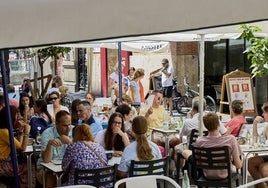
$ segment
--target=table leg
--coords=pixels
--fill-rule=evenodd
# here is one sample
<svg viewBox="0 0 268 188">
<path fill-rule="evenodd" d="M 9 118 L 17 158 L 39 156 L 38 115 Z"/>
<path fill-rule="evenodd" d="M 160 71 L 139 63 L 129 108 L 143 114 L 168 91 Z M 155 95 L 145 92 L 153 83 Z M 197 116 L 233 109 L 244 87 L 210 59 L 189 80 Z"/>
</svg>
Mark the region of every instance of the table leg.
<svg viewBox="0 0 268 188">
<path fill-rule="evenodd" d="M 242 184 L 246 184 L 247 182 L 247 176 L 248 162 L 248 155 L 251 153 L 249 152 L 244 156 L 243 163 L 243 171 Z"/>
<path fill-rule="evenodd" d="M 61 182 L 62 176 L 65 174 L 63 173 L 59 173 L 61 174 L 56 173 L 57 187 L 60 187 L 61 186 Z"/>
<path fill-rule="evenodd" d="M 167 172 L 167 176 L 169 176 L 169 164 L 170 160 L 169 155 L 169 139 L 167 135 L 163 135 L 165 136 L 165 147 L 166 157 L 168 157 L 167 164 L 166 163 L 167 170 L 166 174 Z"/>
<path fill-rule="evenodd" d="M 169 140 L 167 135 L 164 135 L 165 139 L 165 148 L 166 156 L 169 156 Z"/>
<path fill-rule="evenodd" d="M 32 188 L 32 168 L 31 157 L 33 153 L 28 154 L 26 155 L 27 159 L 27 165 L 28 171 L 27 169 L 28 181 L 28 187 L 31 188 Z"/>
<path fill-rule="evenodd" d="M 43 169 L 43 188 L 46 188 L 46 184 L 45 186 L 46 182 L 46 177 L 45 179 L 46 175 L 46 170 L 44 166 Z"/>
</svg>

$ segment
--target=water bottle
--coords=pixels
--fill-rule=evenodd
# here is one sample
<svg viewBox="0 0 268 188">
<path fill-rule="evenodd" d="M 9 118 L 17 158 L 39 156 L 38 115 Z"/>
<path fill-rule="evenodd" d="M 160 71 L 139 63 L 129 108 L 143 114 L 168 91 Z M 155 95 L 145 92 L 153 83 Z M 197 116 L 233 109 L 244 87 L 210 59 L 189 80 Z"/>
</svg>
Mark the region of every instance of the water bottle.
<svg viewBox="0 0 268 188">
<path fill-rule="evenodd" d="M 248 129 L 247 134 L 247 144 L 249 145 L 253 145 L 253 136 Z"/>
<path fill-rule="evenodd" d="M 41 144 L 41 138 L 42 140 L 41 135 L 40 133 L 41 127 L 37 127 L 38 131 L 37 132 L 36 140 L 36 144 Z"/>
<path fill-rule="evenodd" d="M 264 135 L 265 134 L 261 134 L 259 138 L 259 142 L 261 146 L 262 144 L 262 146 L 265 145 L 266 139 Z"/>
<path fill-rule="evenodd" d="M 182 181 L 182 188 L 190 188 L 190 181 L 188 175 L 187 170 L 184 170 L 184 175 Z"/>
<path fill-rule="evenodd" d="M 180 119 L 179 124 L 180 128 L 182 128 L 184 124 L 183 117 L 184 116 L 180 115 Z"/>
<path fill-rule="evenodd" d="M 163 115 L 163 129 L 165 130 L 169 130 L 169 119 L 170 121 L 168 113 L 165 111 Z"/>
</svg>

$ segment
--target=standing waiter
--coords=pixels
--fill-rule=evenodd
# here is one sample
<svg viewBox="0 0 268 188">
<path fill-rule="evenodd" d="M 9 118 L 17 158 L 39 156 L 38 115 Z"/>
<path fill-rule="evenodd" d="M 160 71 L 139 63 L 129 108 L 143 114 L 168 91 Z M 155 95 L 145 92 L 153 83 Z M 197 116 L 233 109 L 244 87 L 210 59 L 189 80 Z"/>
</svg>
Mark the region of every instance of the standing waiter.
<svg viewBox="0 0 268 188">
<path fill-rule="evenodd" d="M 172 112 L 172 108 L 173 106 L 172 101 L 172 97 L 173 79 L 174 71 L 172 67 L 168 65 L 170 64 L 169 63 L 168 59 L 164 58 L 162 61 L 162 67 L 161 71 L 162 79 L 162 84 L 163 94 L 164 106 L 166 110 L 169 106 L 169 110 L 171 114 Z"/>
</svg>

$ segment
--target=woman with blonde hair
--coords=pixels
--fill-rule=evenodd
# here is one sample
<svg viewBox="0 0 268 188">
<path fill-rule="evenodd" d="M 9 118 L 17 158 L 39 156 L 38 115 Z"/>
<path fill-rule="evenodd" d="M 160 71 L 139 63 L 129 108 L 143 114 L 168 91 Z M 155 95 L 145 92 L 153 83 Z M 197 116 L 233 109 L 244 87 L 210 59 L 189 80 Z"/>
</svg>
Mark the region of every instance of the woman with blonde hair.
<svg viewBox="0 0 268 188">
<path fill-rule="evenodd" d="M 60 104 L 67 107 L 70 111 L 71 109 L 71 104 L 73 100 L 73 98 L 69 93 L 69 88 L 67 86 L 63 86 L 63 85 L 59 87 L 60 99 Z"/>
<path fill-rule="evenodd" d="M 151 141 L 147 139 L 146 133 L 148 129 L 148 123 L 145 117 L 141 116 L 138 116 L 133 119 L 132 125 L 132 129 L 135 134 L 135 141 L 133 142 L 124 149 L 120 163 L 118 167 L 118 174 L 117 174 L 119 178 L 125 178 L 127 177 L 131 161 L 132 160 L 147 160 L 158 159 L 162 158 L 162 156 L 158 146 L 154 143 Z"/>
<path fill-rule="evenodd" d="M 127 93 L 131 98 L 132 100 L 132 104 L 136 106 L 140 106 L 141 101 L 140 94 L 140 89 L 139 82 L 144 76 L 144 71 L 143 71 L 139 69 L 135 71 L 133 79 L 130 81 L 130 85 Z"/>
<path fill-rule="evenodd" d="M 73 143 L 67 146 L 62 162 L 62 169 L 69 174 L 69 178 L 67 183 L 65 184 L 72 185 L 74 184 L 74 173 L 75 169 L 82 169 L 80 170 L 87 169 L 100 168 L 106 166 L 107 166 L 107 160 L 104 148 L 99 144 L 94 142 L 94 138 L 90 128 L 87 124 L 83 124 L 78 126 L 77 125 L 74 129 L 73 136 Z M 79 182 L 79 184 L 86 184 L 86 182 Z"/>
</svg>

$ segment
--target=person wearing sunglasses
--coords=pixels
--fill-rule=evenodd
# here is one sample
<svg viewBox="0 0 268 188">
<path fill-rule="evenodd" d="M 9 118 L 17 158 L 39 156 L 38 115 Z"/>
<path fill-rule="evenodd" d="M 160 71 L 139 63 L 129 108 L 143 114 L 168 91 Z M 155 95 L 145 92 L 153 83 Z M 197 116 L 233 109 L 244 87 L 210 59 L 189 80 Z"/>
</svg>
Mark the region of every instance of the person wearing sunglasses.
<svg viewBox="0 0 268 188">
<path fill-rule="evenodd" d="M 47 109 L 52 118 L 52 122 L 53 124 L 55 123 L 55 119 L 56 113 L 60 111 L 60 110 L 64 110 L 68 112 L 69 112 L 69 109 L 67 107 L 60 104 L 60 96 L 59 92 L 55 91 L 54 91 L 50 93 L 48 98 L 50 103 L 52 103 L 47 105 Z"/>
</svg>

